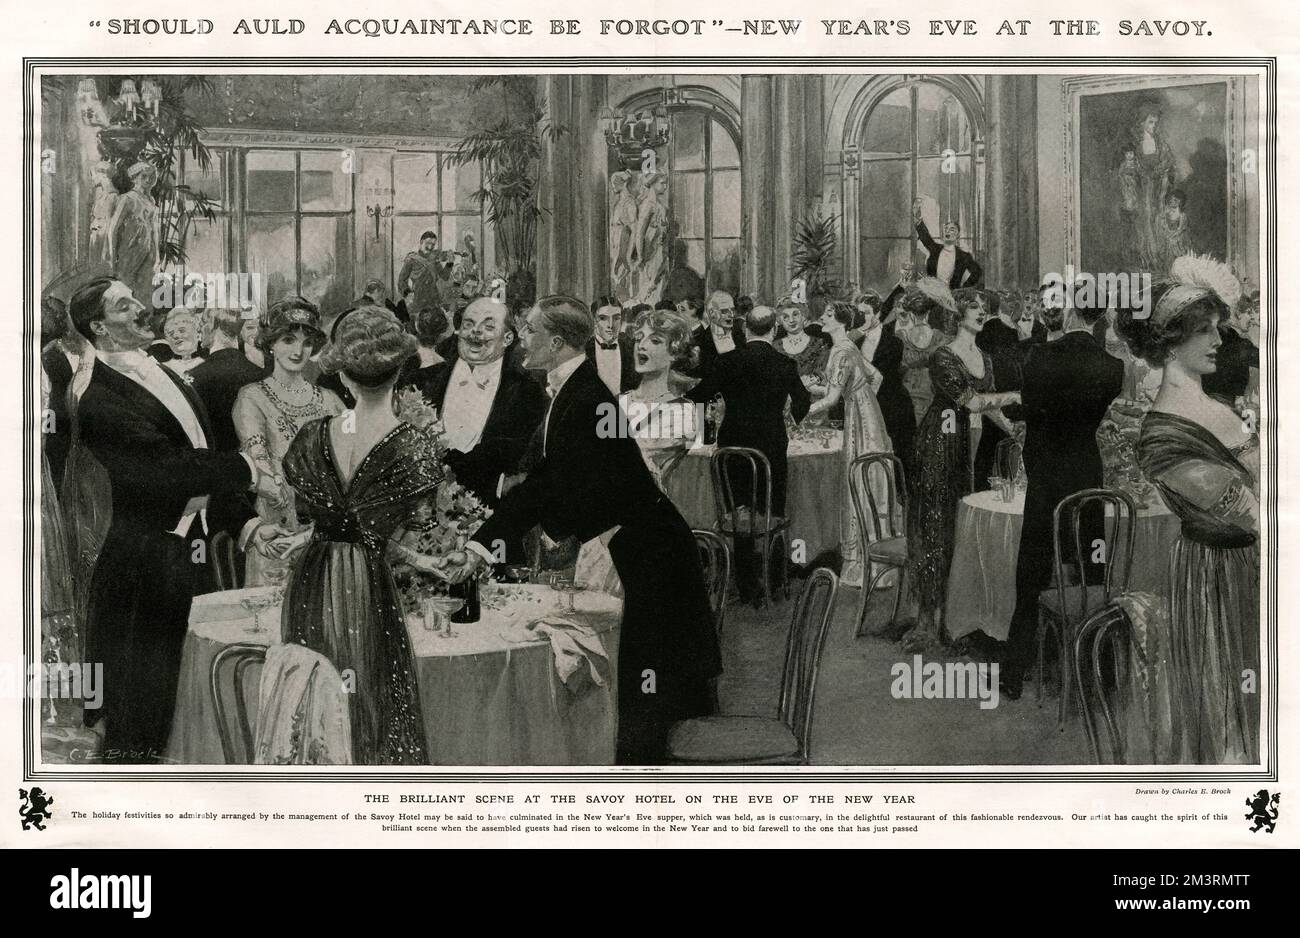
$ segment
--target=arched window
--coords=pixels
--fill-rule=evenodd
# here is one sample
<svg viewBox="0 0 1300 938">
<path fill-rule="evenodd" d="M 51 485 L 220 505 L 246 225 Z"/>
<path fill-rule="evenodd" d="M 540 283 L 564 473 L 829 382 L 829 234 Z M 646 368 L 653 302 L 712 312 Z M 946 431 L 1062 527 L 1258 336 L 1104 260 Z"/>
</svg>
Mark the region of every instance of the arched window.
<svg viewBox="0 0 1300 938">
<path fill-rule="evenodd" d="M 659 170 L 667 172 L 668 184 L 666 239 L 666 277 L 653 296 L 637 297 L 651 303 L 664 296 L 702 295 L 710 290 L 724 289 L 734 293 L 739 289 L 741 258 L 741 159 L 738 111 L 711 89 L 678 86 L 639 94 L 618 105 L 624 115 L 666 103 L 670 123 L 669 143 L 658 152 Z M 615 285 L 615 293 L 629 292 L 620 280 Z"/>
<path fill-rule="evenodd" d="M 739 287 L 741 219 L 740 155 L 736 142 L 727 126 L 707 109 L 690 107 L 670 110 L 671 130 L 669 149 L 670 197 L 671 211 L 669 234 L 675 236 L 670 255 L 671 271 L 685 266 L 701 276 L 707 290 L 724 289 L 734 293 Z"/>
<path fill-rule="evenodd" d="M 923 273 L 912 217 L 912 203 L 919 198 L 923 202 L 922 216 L 935 240 L 939 240 L 943 223 L 955 219 L 961 227 L 960 247 L 978 252 L 981 155 L 978 126 L 967 106 L 950 87 L 933 80 L 907 80 L 881 96 L 870 108 L 861 126 L 858 147 L 860 184 L 858 189 L 859 283 L 885 291 L 897 283 L 904 261 L 912 260 Z"/>
</svg>

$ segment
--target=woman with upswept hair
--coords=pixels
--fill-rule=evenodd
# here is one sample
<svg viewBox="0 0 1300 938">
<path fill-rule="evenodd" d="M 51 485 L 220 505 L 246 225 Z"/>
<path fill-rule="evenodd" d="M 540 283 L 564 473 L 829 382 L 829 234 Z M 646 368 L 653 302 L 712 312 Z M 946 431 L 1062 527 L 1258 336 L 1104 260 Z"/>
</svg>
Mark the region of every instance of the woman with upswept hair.
<svg viewBox="0 0 1300 938">
<path fill-rule="evenodd" d="M 943 643 L 942 614 L 954 544 L 956 516 L 959 500 L 971 492 L 970 415 L 990 413 L 1002 419 L 999 408 L 1019 401 L 1019 392 L 995 393 L 992 360 L 974 344 L 987 314 L 979 304 L 959 306 L 938 282 L 927 284 L 923 291 L 930 297 L 930 324 L 947 342 L 931 355 L 928 368 L 934 396 L 915 438 L 914 465 L 917 473 L 909 504 L 908 535 L 909 560 L 908 577 L 918 602 L 918 623 L 904 642 L 908 650 L 930 650 Z"/>
<path fill-rule="evenodd" d="M 338 373 L 357 401 L 354 410 L 308 422 L 295 437 L 284 459 L 284 477 L 293 490 L 296 512 L 310 527 L 301 544 L 283 600 L 282 641 L 299 643 L 325 656 L 342 673 L 350 670 L 357 679 L 349 704 L 354 764 L 426 764 L 428 751 L 411 647 L 388 557 L 407 523 L 434 493 L 445 475 L 429 436 L 394 414 L 393 389 L 402 365 L 415 350 L 416 342 L 392 312 L 376 307 L 363 307 L 346 314 L 320 361 L 325 372 Z M 437 573 L 431 564 L 420 572 Z"/>
<path fill-rule="evenodd" d="M 258 333 L 258 346 L 273 363 L 271 376 L 240 388 L 231 414 L 241 448 L 255 459 L 264 459 L 278 469 L 295 436 L 308 421 L 342 412 L 343 404 L 332 391 L 315 386 L 303 376 L 311 357 L 326 343 L 316 306 L 298 296 L 277 302 L 269 309 Z M 291 491 L 281 484 L 281 495 L 274 499 L 259 494 L 256 506 L 258 515 L 241 535 L 240 542 L 245 548 L 245 586 L 279 583 L 287 573 L 287 559 L 277 539 L 298 529 Z"/>
<path fill-rule="evenodd" d="M 1137 447 L 1138 466 L 1182 524 L 1171 558 L 1170 659 L 1181 724 L 1181 756 L 1169 761 L 1203 764 L 1252 763 L 1258 760 L 1259 694 L 1243 691 L 1244 674 L 1259 675 L 1259 442 L 1257 433 L 1231 408 L 1204 391 L 1202 378 L 1215 372 L 1221 341 L 1218 324 L 1226 318 L 1241 289 L 1225 265 L 1208 257 L 1187 256 L 1174 261 L 1170 280 L 1154 286 L 1147 318 L 1135 318 L 1131 310 L 1120 310 L 1118 328 L 1134 353 L 1163 371 L 1159 392 L 1144 419 Z"/>
<path fill-rule="evenodd" d="M 679 393 L 684 380 L 679 370 L 691 362 L 693 324 L 674 311 L 650 310 L 637 315 L 633 327 L 635 367 L 641 379 L 639 386 L 619 397 L 619 404 L 628 417 L 628 430 L 636 441 L 653 478 L 662 490 L 692 443 L 702 439 L 702 414 Z M 575 579 L 591 588 L 622 595 L 622 589 L 608 551 L 597 538 L 582 544 L 575 569 Z"/>
</svg>

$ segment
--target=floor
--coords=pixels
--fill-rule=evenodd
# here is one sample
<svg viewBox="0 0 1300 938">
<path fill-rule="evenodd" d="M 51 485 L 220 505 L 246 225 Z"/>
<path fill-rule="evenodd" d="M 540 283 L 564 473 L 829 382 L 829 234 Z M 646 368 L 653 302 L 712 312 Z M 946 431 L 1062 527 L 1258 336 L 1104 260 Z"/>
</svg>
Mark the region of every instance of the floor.
<svg viewBox="0 0 1300 938">
<path fill-rule="evenodd" d="M 860 592 L 844 586 L 841 590 L 822 661 L 815 701 L 811 757 L 814 765 L 1022 765 L 1089 764 L 1090 760 L 1086 738 L 1077 712 L 1062 731 L 1057 730 L 1055 689 L 1051 681 L 1041 709 L 1035 701 L 1034 684 L 1028 682 L 1018 702 L 1000 696 L 996 709 L 981 709 L 973 699 L 893 699 L 891 667 L 900 662 L 912 663 L 913 657 L 880 633 L 892 613 L 893 592 L 877 590 L 868 613 L 868 632 L 861 638 L 853 638 Z M 718 685 L 722 712 L 776 715 L 785 645 L 793 602 L 785 601 L 761 611 L 737 604 L 728 607 L 723 638 L 724 673 Z M 967 661 L 971 658 L 939 657 L 943 661 Z"/>
</svg>

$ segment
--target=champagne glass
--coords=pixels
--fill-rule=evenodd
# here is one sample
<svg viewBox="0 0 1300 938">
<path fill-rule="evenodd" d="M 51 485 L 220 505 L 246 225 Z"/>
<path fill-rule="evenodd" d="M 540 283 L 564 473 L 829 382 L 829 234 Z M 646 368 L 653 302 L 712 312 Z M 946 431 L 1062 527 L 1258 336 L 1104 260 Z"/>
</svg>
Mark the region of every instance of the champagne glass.
<svg viewBox="0 0 1300 938">
<path fill-rule="evenodd" d="M 572 611 L 572 593 L 575 588 L 574 578 L 572 574 L 555 574 L 551 581 L 551 589 L 561 595 L 568 594 L 569 598 L 568 608 Z"/>
<path fill-rule="evenodd" d="M 438 636 L 449 638 L 455 637 L 457 633 L 453 632 L 451 626 L 451 616 L 463 607 L 464 602 L 462 598 L 444 595 L 427 595 L 422 598 L 422 614 L 424 622 L 424 628 Z"/>
</svg>

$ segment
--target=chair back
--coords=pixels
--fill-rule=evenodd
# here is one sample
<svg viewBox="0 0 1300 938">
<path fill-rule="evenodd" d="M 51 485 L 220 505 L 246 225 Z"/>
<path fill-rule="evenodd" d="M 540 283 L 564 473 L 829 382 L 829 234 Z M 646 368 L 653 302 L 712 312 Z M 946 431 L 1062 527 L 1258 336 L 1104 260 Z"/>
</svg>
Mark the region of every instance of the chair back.
<svg viewBox="0 0 1300 938">
<path fill-rule="evenodd" d="M 272 645 L 267 651 L 259 688 L 257 721 L 254 734 L 254 764 L 301 765 L 352 764 L 352 746 L 348 695 L 341 674 L 325 656 L 300 644 L 287 643 Z"/>
<path fill-rule="evenodd" d="M 821 658 L 835 608 L 838 590 L 838 577 L 828 569 L 818 567 L 810 576 L 795 604 L 786 647 L 779 712 L 780 718 L 791 730 L 799 742 L 801 758 L 806 759 L 810 751 L 814 700 Z"/>
<path fill-rule="evenodd" d="M 223 591 L 237 589 L 242 586 L 239 575 L 234 542 L 229 532 L 223 530 L 215 533 L 211 539 L 215 575 L 218 589 Z"/>
<path fill-rule="evenodd" d="M 1108 762 L 1126 764 L 1126 750 L 1124 736 L 1119 724 L 1121 705 L 1128 684 L 1124 679 L 1129 653 L 1141 654 L 1140 648 L 1134 640 L 1134 626 L 1123 607 L 1117 603 L 1109 603 L 1085 620 L 1076 637 L 1074 662 L 1084 724 L 1094 762 L 1101 764 Z M 1113 682 L 1108 682 L 1103 675 L 1103 651 L 1108 645 L 1113 666 Z M 1103 751 L 1100 735 L 1104 729 L 1109 760 Z"/>
<path fill-rule="evenodd" d="M 759 537 L 771 530 L 772 486 L 770 462 L 761 451 L 747 447 L 718 447 L 711 456 L 710 465 L 719 530 L 743 537 Z M 737 510 L 741 506 L 748 509 L 743 515 Z"/>
<path fill-rule="evenodd" d="M 906 480 L 902 461 L 896 455 L 886 452 L 873 452 L 856 457 L 851 463 L 849 469 L 850 489 L 864 552 L 869 544 L 878 540 L 906 536 L 907 502 Z M 870 484 L 873 477 L 884 481 L 886 485 L 873 488 Z"/>
<path fill-rule="evenodd" d="M 1132 498 L 1121 491 L 1105 489 L 1086 489 L 1074 493 L 1061 500 L 1054 510 L 1053 525 L 1054 566 L 1062 616 L 1080 624 L 1093 612 L 1127 589 L 1132 562 L 1137 510 Z M 1071 608 L 1065 570 L 1066 563 L 1072 563 L 1078 574 L 1077 603 Z M 1104 563 L 1104 573 L 1089 582 L 1089 566 L 1091 562 Z M 1089 587 L 1102 587 L 1100 598 L 1089 602 Z M 1084 513 L 1101 516 L 1100 526 L 1084 521 Z"/>
<path fill-rule="evenodd" d="M 214 656 L 210 670 L 210 692 L 224 758 L 227 764 L 252 764 L 254 757 L 254 735 L 246 702 L 245 677 L 250 666 L 264 664 L 267 652 L 266 646 L 253 643 L 235 643 L 222 649 Z M 233 691 L 236 725 L 232 730 L 229 711 L 223 692 L 223 685 Z M 228 680 L 222 680 L 227 671 L 231 676 Z M 240 744 L 234 740 L 237 732 Z"/>
<path fill-rule="evenodd" d="M 702 530 L 692 530 L 699 552 L 716 631 L 720 639 L 722 631 L 728 590 L 730 579 L 730 554 L 725 540 L 715 532 Z"/>
<path fill-rule="evenodd" d="M 1015 480 L 1019 476 L 1021 467 L 1022 447 L 1014 438 L 1007 438 L 998 442 L 995 451 L 994 470 L 1000 478 Z"/>
</svg>

